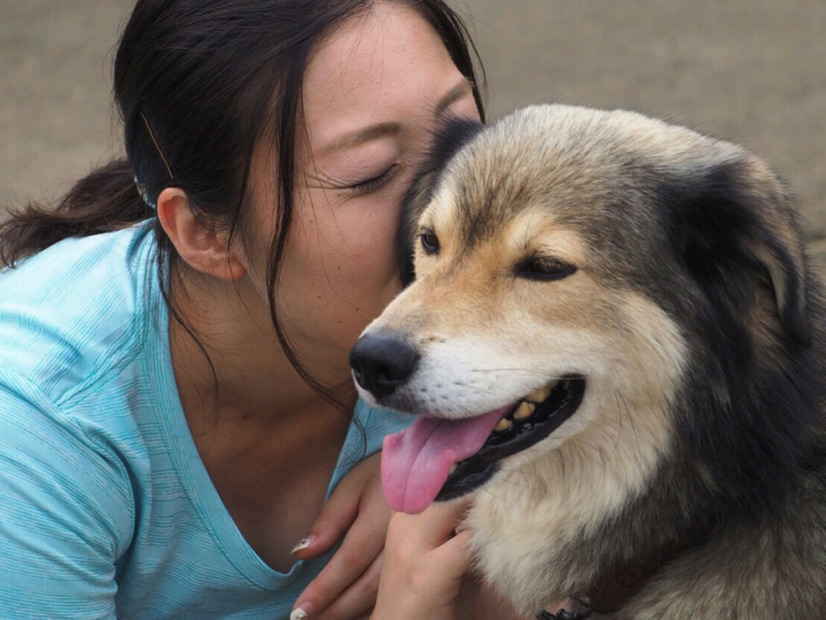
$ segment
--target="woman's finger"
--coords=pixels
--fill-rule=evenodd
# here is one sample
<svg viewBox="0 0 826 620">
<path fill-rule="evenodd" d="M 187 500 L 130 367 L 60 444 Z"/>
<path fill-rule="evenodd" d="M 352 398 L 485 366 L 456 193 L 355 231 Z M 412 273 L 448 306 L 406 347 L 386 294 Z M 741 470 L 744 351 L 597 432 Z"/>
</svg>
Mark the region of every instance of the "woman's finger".
<svg viewBox="0 0 826 620">
<path fill-rule="evenodd" d="M 468 530 L 454 533 L 467 505 L 461 503 L 433 505 L 419 515 L 394 514 L 391 520 L 383 560 L 384 564 L 374 617 L 384 620 L 406 619 L 427 620 L 454 618 L 456 602 L 463 578 L 470 566 L 471 555 L 467 545 L 473 533 Z"/>
<path fill-rule="evenodd" d="M 312 615 L 309 620 L 354 620 L 363 616 L 371 610 L 375 604 L 382 564 L 382 555 L 380 554 L 367 569 L 358 580 L 353 583 L 344 591 L 325 609 Z"/>
<path fill-rule="evenodd" d="M 416 541 L 428 548 L 433 548 L 450 538 L 461 520 L 468 506 L 468 502 L 464 501 L 456 502 L 436 502 L 432 504 L 422 513 L 415 515 L 396 513 L 391 522 L 392 531 L 387 534 L 391 536 L 402 535 L 406 537 L 415 537 Z"/>
<path fill-rule="evenodd" d="M 332 604 L 348 587 L 357 582 L 370 567 L 383 550 L 388 517 L 386 507 L 380 497 L 367 497 L 361 507 L 357 516 L 344 538 L 340 547 L 319 574 L 305 589 L 296 601 L 296 607 L 303 609 L 310 617 L 310 608 L 317 614 Z"/>
<path fill-rule="evenodd" d="M 434 561 L 438 564 L 443 567 L 442 574 L 447 578 L 461 579 L 469 569 L 472 559 L 472 554 L 468 544 L 472 536 L 472 531 L 466 530 L 458 533 L 433 551 Z"/>
<path fill-rule="evenodd" d="M 323 506 L 318 516 L 310 527 L 307 535 L 293 549 L 293 556 L 306 560 L 321 556 L 332 548 L 349 529 L 357 517 L 364 489 L 369 481 L 373 479 L 378 480 L 378 457 L 374 454 L 357 465 L 341 480 Z"/>
</svg>

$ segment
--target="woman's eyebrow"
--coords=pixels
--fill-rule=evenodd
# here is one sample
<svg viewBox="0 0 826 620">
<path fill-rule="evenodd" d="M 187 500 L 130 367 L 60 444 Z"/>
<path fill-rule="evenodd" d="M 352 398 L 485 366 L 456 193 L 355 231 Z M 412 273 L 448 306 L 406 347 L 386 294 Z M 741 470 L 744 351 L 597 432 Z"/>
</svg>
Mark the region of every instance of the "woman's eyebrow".
<svg viewBox="0 0 826 620">
<path fill-rule="evenodd" d="M 444 95 L 435 108 L 434 115 L 438 117 L 442 116 L 447 108 L 466 95 L 472 92 L 472 88 L 470 82 L 466 79 L 464 79 L 452 88 Z"/>
<path fill-rule="evenodd" d="M 352 148 L 382 137 L 397 135 L 401 130 L 401 124 L 397 122 L 385 122 L 369 126 L 365 128 L 342 134 L 320 149 L 319 155 L 325 155 L 337 151 Z"/>
<path fill-rule="evenodd" d="M 352 148 L 383 137 L 397 135 L 402 129 L 401 123 L 395 122 L 383 122 L 340 135 L 318 151 L 318 155 L 323 156 L 333 152 Z M 462 80 L 444 95 L 437 104 L 434 110 L 434 116 L 438 117 L 444 114 L 445 110 L 472 90 L 470 83 L 466 80 Z"/>
</svg>

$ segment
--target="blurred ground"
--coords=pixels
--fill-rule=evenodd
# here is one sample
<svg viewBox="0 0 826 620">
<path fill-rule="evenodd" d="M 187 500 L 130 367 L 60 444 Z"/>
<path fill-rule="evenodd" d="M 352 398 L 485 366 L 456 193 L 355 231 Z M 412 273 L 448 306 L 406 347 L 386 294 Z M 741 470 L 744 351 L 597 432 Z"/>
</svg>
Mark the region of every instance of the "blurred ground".
<svg viewBox="0 0 826 620">
<path fill-rule="evenodd" d="M 766 157 L 797 192 L 815 254 L 826 265 L 826 59 L 826 2 L 820 0 L 585 0 L 455 0 L 454 5 L 473 18 L 473 29 L 488 72 L 491 119 L 527 103 L 556 101 L 608 108 L 634 109 L 743 144 Z M 105 160 L 119 149 L 119 132 L 109 100 L 112 55 L 117 36 L 132 0 L 0 0 L 0 204 L 7 205 L 33 198 L 52 199 L 68 188 L 71 181 Z"/>
</svg>

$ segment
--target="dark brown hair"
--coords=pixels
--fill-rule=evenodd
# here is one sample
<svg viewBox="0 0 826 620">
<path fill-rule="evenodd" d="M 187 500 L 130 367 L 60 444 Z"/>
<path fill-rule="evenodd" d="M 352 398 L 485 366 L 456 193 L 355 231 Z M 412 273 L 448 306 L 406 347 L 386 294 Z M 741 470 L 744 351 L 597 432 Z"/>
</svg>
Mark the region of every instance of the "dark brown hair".
<svg viewBox="0 0 826 620">
<path fill-rule="evenodd" d="M 277 151 L 278 224 L 269 248 L 269 297 L 273 325 L 286 354 L 308 384 L 326 395 L 322 386 L 304 372 L 279 323 L 274 301 L 275 284 L 292 216 L 296 151 L 296 129 L 300 113 L 301 87 L 308 59 L 319 39 L 347 17 L 368 10 L 376 0 L 139 0 L 122 34 L 114 63 L 114 98 L 123 123 L 126 158 L 113 161 L 81 179 L 54 209 L 32 203 L 17 211 L 0 229 L 0 262 L 10 265 L 67 237 L 92 234 L 123 228 L 155 215 L 150 206 L 166 186 L 182 187 L 199 217 L 235 233 L 243 223 L 253 147 L 260 137 L 271 135 Z M 471 81 L 480 114 L 484 109 L 476 73 L 478 55 L 462 19 L 441 0 L 393 0 L 411 6 L 436 29 L 459 71 Z M 173 275 L 179 274 L 177 253 L 156 219 L 154 225 L 158 248 L 157 261 L 166 298 L 174 317 L 182 322 L 172 300 Z M 138 195 L 135 178 L 145 192 L 146 201 Z"/>
</svg>

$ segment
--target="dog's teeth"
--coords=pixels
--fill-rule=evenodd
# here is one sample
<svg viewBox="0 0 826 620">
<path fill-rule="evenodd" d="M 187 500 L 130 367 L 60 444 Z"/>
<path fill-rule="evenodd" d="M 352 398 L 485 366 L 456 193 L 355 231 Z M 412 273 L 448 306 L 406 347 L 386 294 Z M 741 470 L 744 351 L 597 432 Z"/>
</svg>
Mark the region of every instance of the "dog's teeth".
<svg viewBox="0 0 826 620">
<path fill-rule="evenodd" d="M 542 388 L 536 390 L 527 396 L 526 396 L 524 400 L 534 404 L 538 404 L 542 402 L 547 399 L 550 394 L 551 390 L 553 386 L 549 385 Z"/>
<path fill-rule="evenodd" d="M 449 473 L 452 474 L 458 469 L 458 465 L 455 463 L 453 463 L 450 469 Z"/>
<path fill-rule="evenodd" d="M 506 418 L 501 418 L 494 428 L 494 431 L 499 432 L 503 432 L 509 430 L 512 426 L 512 422 Z"/>
<path fill-rule="evenodd" d="M 525 419 L 533 414 L 535 409 L 535 405 L 530 402 L 522 402 L 519 406 L 515 411 L 513 415 L 514 419 L 519 420 Z"/>
</svg>

